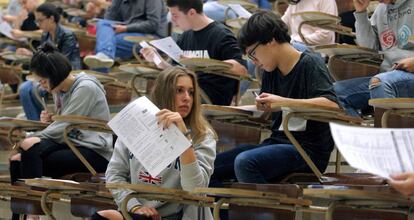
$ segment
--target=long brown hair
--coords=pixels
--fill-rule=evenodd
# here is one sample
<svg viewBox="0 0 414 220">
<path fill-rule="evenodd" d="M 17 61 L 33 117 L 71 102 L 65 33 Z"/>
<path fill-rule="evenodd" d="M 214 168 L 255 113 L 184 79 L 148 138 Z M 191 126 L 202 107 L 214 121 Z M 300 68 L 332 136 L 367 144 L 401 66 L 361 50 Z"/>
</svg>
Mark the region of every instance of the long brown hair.
<svg viewBox="0 0 414 220">
<path fill-rule="evenodd" d="M 209 130 L 211 130 L 214 134 L 214 131 L 211 126 L 202 114 L 201 109 L 200 93 L 195 73 L 187 69 L 182 67 L 175 66 L 166 69 L 161 72 L 157 78 L 153 87 L 150 98 L 155 105 L 161 109 L 168 109 L 175 112 L 176 107 L 174 102 L 175 98 L 177 81 L 179 77 L 186 76 L 190 77 L 192 79 L 194 91 L 193 96 L 193 104 L 190 112 L 184 120 L 185 124 L 191 128 L 193 135 L 193 140 L 196 144 L 202 141 Z"/>
</svg>

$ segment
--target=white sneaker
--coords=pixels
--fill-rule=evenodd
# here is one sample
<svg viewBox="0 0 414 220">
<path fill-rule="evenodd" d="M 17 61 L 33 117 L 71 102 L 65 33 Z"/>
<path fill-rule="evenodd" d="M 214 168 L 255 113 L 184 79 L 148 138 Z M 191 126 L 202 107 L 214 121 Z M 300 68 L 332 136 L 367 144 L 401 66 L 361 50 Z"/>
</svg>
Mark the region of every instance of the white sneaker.
<svg viewBox="0 0 414 220">
<path fill-rule="evenodd" d="M 107 56 L 106 54 L 100 52 L 95 55 L 89 55 L 84 58 L 84 62 L 88 67 L 93 68 L 109 68 L 113 66 L 114 64 L 114 60 Z"/>
</svg>

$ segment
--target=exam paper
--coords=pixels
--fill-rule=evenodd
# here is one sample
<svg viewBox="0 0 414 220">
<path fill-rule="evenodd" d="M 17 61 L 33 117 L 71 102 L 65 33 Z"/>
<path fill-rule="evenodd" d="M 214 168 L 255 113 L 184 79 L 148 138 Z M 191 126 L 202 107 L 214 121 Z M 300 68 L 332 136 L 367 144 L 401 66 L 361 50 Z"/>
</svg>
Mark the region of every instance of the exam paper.
<svg viewBox="0 0 414 220">
<path fill-rule="evenodd" d="M 332 135 L 336 145 L 343 156 L 350 165 L 354 167 L 373 174 L 389 179 L 391 174 L 398 174 L 410 171 L 414 171 L 414 129 L 397 129 L 375 128 L 366 128 L 342 125 L 334 123 L 330 123 Z"/>
<path fill-rule="evenodd" d="M 166 38 L 155 40 L 150 41 L 151 44 L 155 47 L 162 51 L 170 57 L 176 62 L 179 63 L 180 59 L 180 58 L 184 53 L 183 51 L 176 43 L 171 37 L 166 37 Z"/>
<path fill-rule="evenodd" d="M 12 28 L 10 24 L 4 21 L 0 23 L 0 33 L 1 33 L 7 37 L 13 39 L 14 39 L 14 37 L 11 32 L 12 30 Z"/>
<path fill-rule="evenodd" d="M 152 176 L 156 176 L 184 152 L 191 144 L 188 140 L 176 126 L 172 125 L 167 129 L 163 130 L 162 125 L 157 124 L 156 114 L 159 110 L 146 96 L 139 98 L 129 104 L 116 115 L 108 124 L 118 137 L 134 155 L 140 162 L 143 166 Z"/>
<path fill-rule="evenodd" d="M 228 5 L 239 17 L 248 19 L 249 18 L 253 15 L 252 14 L 239 4 L 228 4 Z"/>
<path fill-rule="evenodd" d="M 162 62 L 160 57 L 156 54 L 155 55 L 153 59 L 153 62 L 157 65 L 158 65 Z M 150 45 L 145 41 L 141 41 L 140 44 L 141 47 L 143 48 L 150 47 Z"/>
</svg>

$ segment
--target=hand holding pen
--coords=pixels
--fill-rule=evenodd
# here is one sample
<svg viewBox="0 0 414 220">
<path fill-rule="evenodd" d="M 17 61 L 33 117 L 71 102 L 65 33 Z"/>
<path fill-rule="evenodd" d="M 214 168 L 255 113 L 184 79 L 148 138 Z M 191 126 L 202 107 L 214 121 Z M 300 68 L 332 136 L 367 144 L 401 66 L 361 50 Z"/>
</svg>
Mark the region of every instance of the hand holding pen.
<svg viewBox="0 0 414 220">
<path fill-rule="evenodd" d="M 265 111 L 271 111 L 271 104 L 274 103 L 280 102 L 285 100 L 286 99 L 280 96 L 267 93 L 262 93 L 259 95 L 255 92 L 253 92 L 256 98 L 256 103 L 257 109 Z"/>
</svg>

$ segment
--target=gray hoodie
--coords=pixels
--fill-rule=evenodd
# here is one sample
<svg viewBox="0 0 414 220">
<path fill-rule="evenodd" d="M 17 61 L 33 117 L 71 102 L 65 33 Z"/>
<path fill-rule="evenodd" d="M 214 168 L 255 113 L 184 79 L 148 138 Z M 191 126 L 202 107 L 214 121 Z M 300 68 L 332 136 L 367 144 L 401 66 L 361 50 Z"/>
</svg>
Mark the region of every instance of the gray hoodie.
<svg viewBox="0 0 414 220">
<path fill-rule="evenodd" d="M 209 181 L 214 169 L 214 162 L 216 154 L 216 141 L 211 130 L 201 143 L 195 143 L 194 145 L 197 161 L 191 164 L 181 165 L 178 158 L 157 176 L 153 178 L 128 149 L 119 139 L 116 141 L 113 155 L 108 165 L 106 173 L 106 182 L 111 183 L 151 184 L 165 188 L 171 188 L 180 189 L 188 191 L 192 191 L 196 187 L 208 187 Z M 212 219 L 211 213 L 207 207 L 202 210 L 197 207 L 181 205 L 156 201 L 150 201 L 142 199 L 131 199 L 127 206 L 129 210 L 137 205 L 142 205 L 155 207 L 162 217 L 173 215 L 183 210 L 183 219 L 197 220 L 197 217 L 203 210 L 205 218 L 201 219 Z M 113 196 L 119 207 L 125 197 L 133 191 L 122 189 L 118 190 L 111 190 Z"/>
<path fill-rule="evenodd" d="M 357 41 L 360 46 L 362 46 L 374 49 L 384 54 L 384 60 L 381 66 L 381 71 L 390 71 L 394 63 L 398 62 L 402 59 L 414 56 L 414 0 L 396 0 L 395 4 L 379 4 L 369 21 L 367 12 L 354 13 L 356 20 L 356 27 Z"/>
<path fill-rule="evenodd" d="M 55 96 L 55 103 L 57 107 L 61 103 L 60 115 L 79 115 L 108 121 L 110 118 L 110 114 L 105 95 L 105 91 L 101 83 L 96 78 L 80 72 L 76 77 L 74 82 L 70 89 L 65 93 L 60 93 Z M 112 143 L 112 135 L 105 133 L 86 131 L 73 130 L 69 135 L 70 139 L 77 145 L 89 148 L 95 151 L 108 160 L 110 159 L 113 151 Z M 63 134 L 65 127 L 69 125 L 69 123 L 56 121 L 43 130 L 35 133 L 29 136 L 38 136 L 36 137 L 51 139 L 59 143 L 64 143 Z"/>
</svg>

